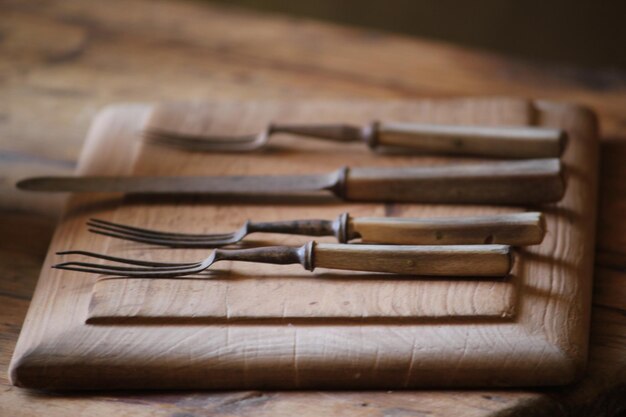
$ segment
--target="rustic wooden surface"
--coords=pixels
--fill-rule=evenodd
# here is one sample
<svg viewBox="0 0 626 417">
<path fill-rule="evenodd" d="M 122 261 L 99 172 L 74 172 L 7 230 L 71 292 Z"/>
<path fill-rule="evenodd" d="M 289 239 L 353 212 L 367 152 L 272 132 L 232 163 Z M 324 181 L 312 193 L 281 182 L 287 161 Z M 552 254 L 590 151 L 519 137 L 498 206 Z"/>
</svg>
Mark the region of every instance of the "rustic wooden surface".
<svg viewBox="0 0 626 417">
<path fill-rule="evenodd" d="M 116 194 L 76 195 L 70 199 L 55 233 L 11 366 L 11 381 L 22 387 L 51 389 L 122 388 L 283 388 L 361 388 L 470 387 L 563 385 L 578 377 L 586 362 L 597 177 L 597 141 L 594 117 L 579 108 L 509 99 L 463 99 L 455 100 L 387 101 L 214 102 L 204 105 L 176 106 L 167 131 L 199 123 L 205 133 L 252 131 L 272 120 L 304 123 L 362 122 L 377 116 L 387 119 L 490 125 L 537 123 L 564 129 L 571 139 L 563 156 L 568 186 L 561 202 L 532 207 L 545 211 L 547 233 L 541 244 L 518 250 L 510 277 L 502 279 L 511 269 L 510 256 L 494 248 L 492 262 L 476 259 L 462 266 L 431 253 L 411 266 L 389 260 L 383 264 L 399 273 L 426 268 L 430 275 L 451 275 L 442 279 L 384 276 L 345 270 L 359 267 L 353 257 L 365 247 L 332 243 L 320 238 L 312 257 L 319 267 L 312 273 L 299 266 L 220 262 L 210 268 L 211 279 L 198 280 L 198 276 L 172 280 L 108 279 L 104 282 L 118 290 L 91 295 L 97 276 L 48 268 L 60 259 L 55 253 L 69 248 L 101 252 L 123 257 L 188 262 L 206 257 L 207 250 L 158 250 L 89 233 L 83 225 L 91 217 L 152 228 L 215 233 L 253 218 L 264 221 L 317 216 L 331 219 L 348 210 L 366 216 L 394 214 L 410 217 L 494 214 L 526 209 L 522 207 L 435 205 L 396 203 L 348 203 L 330 198 L 284 199 L 269 204 L 251 200 L 214 203 L 216 199 L 120 199 Z M 331 171 L 344 164 L 355 170 L 366 166 L 389 167 L 435 166 L 456 161 L 441 157 L 410 155 L 380 156 L 361 144 L 342 145 L 283 136 L 266 152 L 220 154 L 191 152 L 136 140 L 149 110 L 148 106 L 111 106 L 95 118 L 79 161 L 78 175 L 225 175 L 299 174 Z M 257 238 L 260 245 L 302 245 L 307 239 L 297 236 L 265 235 Z M 84 325 L 88 305 L 104 307 L 107 325 Z M 400 260 L 403 255 L 389 246 L 379 246 Z M 452 277 L 457 273 L 470 271 L 480 278 Z M 151 326 L 131 326 L 151 315 Z M 195 301 L 208 307 L 195 309 L 190 304 Z M 172 324 L 172 310 L 181 312 Z M 92 308 L 88 319 L 97 319 Z"/>
<path fill-rule="evenodd" d="M 397 393 L 277 392 L 112 394 L 104 393 L 95 396 L 49 395 L 12 388 L 3 374 L 0 412 L 12 415 L 122 415 L 276 415 L 293 413 L 359 415 L 615 415 L 624 410 L 625 350 L 624 284 L 626 261 L 626 224 L 624 220 L 626 161 L 626 75 L 616 71 L 589 71 L 559 66 L 536 65 L 436 43 L 343 28 L 306 21 L 229 10 L 192 3 L 135 1 L 94 3 L 71 1 L 4 2 L 0 16 L 1 37 L 0 84 L 0 132 L 2 151 L 2 213 L 0 251 L 2 314 L 0 347 L 3 370 L 8 365 L 62 201 L 19 193 L 12 189 L 13 180 L 29 174 L 71 173 L 90 119 L 103 105 L 115 101 L 151 101 L 167 99 L 290 97 L 341 97 L 396 98 L 477 94 L 530 96 L 586 103 L 598 111 L 605 140 L 602 146 L 602 171 L 589 369 L 581 384 L 551 390 L 499 391 L 428 391 Z"/>
</svg>

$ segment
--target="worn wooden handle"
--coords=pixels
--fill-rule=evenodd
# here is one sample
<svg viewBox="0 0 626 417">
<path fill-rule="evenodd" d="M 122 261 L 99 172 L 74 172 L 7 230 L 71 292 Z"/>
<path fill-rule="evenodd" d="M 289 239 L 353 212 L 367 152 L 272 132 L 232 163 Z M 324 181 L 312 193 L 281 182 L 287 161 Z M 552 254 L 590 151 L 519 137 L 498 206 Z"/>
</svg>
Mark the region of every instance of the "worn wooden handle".
<svg viewBox="0 0 626 417">
<path fill-rule="evenodd" d="M 373 147 L 399 147 L 432 154 L 450 154 L 483 156 L 507 158 L 547 158 L 560 156 L 564 148 L 566 140 L 566 135 L 563 130 L 558 129 L 539 127 L 497 127 L 441 125 L 404 123 L 380 123 L 376 125 Z"/>
<path fill-rule="evenodd" d="M 313 253 L 313 267 L 320 267 L 347 270 L 379 272 L 425 276 L 506 276 L 511 268 L 512 258 L 509 246 L 503 245 L 426 246 L 353 245 L 319 243 L 314 246 Z"/>
<path fill-rule="evenodd" d="M 501 244 L 521 246 L 541 243 L 545 233 L 545 223 L 542 213 L 536 212 L 518 213 L 486 216 L 427 218 L 395 218 L 373 217 L 349 218 L 347 226 L 350 238 L 361 238 L 362 243 L 402 244 L 407 245 L 460 245 L 483 244 Z"/>
<path fill-rule="evenodd" d="M 553 202 L 560 200 L 565 190 L 561 164 L 557 158 L 532 160 L 491 162 L 478 164 L 450 165 L 442 165 L 427 167 L 383 168 L 352 168 L 346 173 L 342 192 L 347 200 L 461 204 L 491 204 L 522 205 Z"/>
</svg>

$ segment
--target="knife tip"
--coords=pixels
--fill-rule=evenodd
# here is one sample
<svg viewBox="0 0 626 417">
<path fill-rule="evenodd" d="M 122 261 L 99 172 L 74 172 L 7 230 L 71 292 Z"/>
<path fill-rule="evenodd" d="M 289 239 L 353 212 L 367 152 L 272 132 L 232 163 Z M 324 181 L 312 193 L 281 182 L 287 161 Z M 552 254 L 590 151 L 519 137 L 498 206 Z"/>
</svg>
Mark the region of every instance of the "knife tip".
<svg viewBox="0 0 626 417">
<path fill-rule="evenodd" d="M 26 191 L 43 191 L 45 188 L 46 177 L 30 177 L 32 178 L 27 178 L 19 180 L 15 185 L 18 189 Z"/>
</svg>

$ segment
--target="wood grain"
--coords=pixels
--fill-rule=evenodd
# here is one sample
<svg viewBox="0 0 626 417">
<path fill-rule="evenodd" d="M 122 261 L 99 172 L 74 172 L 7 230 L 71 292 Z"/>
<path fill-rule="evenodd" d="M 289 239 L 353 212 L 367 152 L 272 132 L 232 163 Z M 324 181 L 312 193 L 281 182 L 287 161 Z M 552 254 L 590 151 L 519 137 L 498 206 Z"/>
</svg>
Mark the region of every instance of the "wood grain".
<svg viewBox="0 0 626 417">
<path fill-rule="evenodd" d="M 566 135 L 561 131 L 557 129 L 530 127 L 509 126 L 499 128 L 474 126 L 434 125 L 422 125 L 410 123 L 402 123 L 387 122 L 377 124 L 375 146 L 403 148 L 408 151 L 414 150 L 428 154 L 468 155 L 507 158 L 547 158 L 560 156 L 566 143 Z"/>
<path fill-rule="evenodd" d="M 378 217 L 348 218 L 347 231 L 348 236 L 355 236 L 365 243 L 421 244 L 430 245 L 465 244 L 503 244 L 519 246 L 531 245 L 541 243 L 545 234 L 545 219 L 540 212 L 528 212 L 485 216 L 444 217 L 415 219 L 407 218 L 384 218 Z"/>
<path fill-rule="evenodd" d="M 563 234 L 589 243 L 594 225 L 577 219 L 575 226 L 562 218 L 562 212 L 579 212 L 582 219 L 592 218 L 594 162 L 581 156 L 594 156 L 594 131 L 585 111 L 540 103 L 541 123 L 566 128 L 573 139 L 563 162 L 593 181 L 584 183 L 570 176 L 564 201 L 551 209 L 545 205 L 547 237 L 542 244 L 521 252 L 510 282 L 467 281 L 417 281 L 387 282 L 397 288 L 396 297 L 406 296 L 411 292 L 399 290 L 408 286 L 423 287 L 424 304 L 448 316 L 446 324 L 330 324 L 325 326 L 285 325 L 148 326 L 84 325 L 93 278 L 78 274 L 44 270 L 32 309 L 39 319 L 29 320 L 17 349 L 12 373 L 14 382 L 24 386 L 69 387 L 105 387 L 114 380 L 117 387 L 314 387 L 319 385 L 338 387 L 389 387 L 478 385 L 562 384 L 578 376 L 585 362 L 586 323 L 591 255 L 584 245 L 558 245 Z M 382 157 L 346 146 L 327 154 L 330 144 L 307 144 L 307 152 L 285 150 L 246 156 L 194 154 L 127 140 L 147 112 L 143 110 L 112 109 L 96 123 L 85 149 L 82 174 L 110 173 L 143 175 L 229 173 L 294 172 L 324 170 L 341 162 L 368 165 L 375 159 L 381 165 L 440 164 L 446 161 L 412 156 Z M 147 259 L 188 260 L 195 252 L 169 251 L 159 254 L 125 243 L 85 235 L 83 222 L 90 216 L 161 228 L 170 223 L 208 230 L 241 222 L 252 214 L 264 220 L 292 217 L 308 217 L 313 210 L 320 217 L 333 217 L 349 208 L 340 204 L 295 204 L 288 202 L 270 207 L 252 203 L 164 202 L 128 199 L 120 207 L 118 199 L 105 196 L 73 197 L 50 251 L 71 246 L 123 255 L 141 255 Z M 215 103 L 204 105 L 166 107 L 181 120 L 212 121 L 211 129 L 250 129 L 280 116 L 307 122 L 313 113 L 316 118 L 344 118 L 351 122 L 376 115 L 431 121 L 488 123 L 529 122 L 529 103 L 515 100 L 479 100 L 454 102 L 371 102 Z M 271 266 L 224 264 L 221 268 L 231 276 L 257 277 L 256 285 L 274 289 L 273 299 L 288 299 L 312 279 L 296 267 L 281 267 L 280 277 Z M 468 301 L 477 306 L 487 305 L 495 298 L 513 296 L 516 310 L 496 322 L 457 322 L 455 308 Z M 408 216 L 495 213 L 519 208 L 462 207 L 395 205 L 393 210 Z M 371 215 L 385 211 L 382 205 L 349 205 L 351 213 Z M 60 357 L 71 345 L 74 355 L 52 366 L 38 367 L 44 357 Z M 89 358 L 103 348 L 117 365 L 113 366 Z M 171 294 L 189 294 L 185 282 L 175 281 Z M 110 152 L 117 156 L 118 170 L 100 161 Z M 241 369 L 236 351 L 255 352 Z M 213 354 L 231 346 L 234 342 L 239 347 L 228 354 Z M 446 304 L 434 305 L 440 294 L 447 294 Z M 267 363 L 272 363 L 274 378 L 263 371 Z M 51 297 L 50 292 L 61 280 L 65 285 Z M 228 280 L 228 286 L 236 287 L 241 280 Z M 135 148 L 131 152 L 123 145 L 131 142 Z M 430 372 L 439 365 L 447 372 Z M 290 287 L 279 286 L 287 280 L 293 280 Z M 534 296 L 536 288 L 541 288 L 542 297 Z M 475 299 L 477 294 L 489 295 L 483 299 Z M 455 371 L 450 371 L 449 363 L 455 363 Z M 561 320 L 564 310 L 570 319 Z M 185 368 L 184 376 L 174 370 Z M 150 119 L 164 112 L 162 107 Z M 54 375 L 59 369 L 63 378 Z M 66 290 L 73 283 L 75 290 Z"/>
<path fill-rule="evenodd" d="M 451 204 L 528 205 L 558 202 L 566 191 L 560 161 L 555 158 L 477 164 L 461 164 L 454 166 L 416 167 L 407 167 L 401 170 L 394 168 L 385 169 L 365 167 L 351 168 L 347 173 L 345 192 L 346 199 L 350 201 L 366 201 L 411 202 L 436 204 L 441 203 Z"/>
<path fill-rule="evenodd" d="M 375 272 L 390 272 L 405 275 L 416 275 L 451 278 L 456 276 L 465 277 L 506 277 L 510 271 L 512 264 L 512 255 L 510 247 L 503 245 L 468 245 L 434 246 L 368 245 L 316 244 L 313 251 L 313 259 L 316 267 L 346 270 L 354 269 Z M 387 276 L 388 280 L 393 280 L 393 276 Z"/>
</svg>

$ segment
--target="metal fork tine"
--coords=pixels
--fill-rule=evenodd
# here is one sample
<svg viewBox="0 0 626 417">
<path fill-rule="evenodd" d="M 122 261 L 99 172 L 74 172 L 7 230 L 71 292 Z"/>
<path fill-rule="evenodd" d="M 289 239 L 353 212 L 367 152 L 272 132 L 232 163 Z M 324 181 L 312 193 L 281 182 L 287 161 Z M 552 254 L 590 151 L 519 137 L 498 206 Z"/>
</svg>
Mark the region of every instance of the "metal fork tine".
<svg viewBox="0 0 626 417">
<path fill-rule="evenodd" d="M 231 135 L 213 135 L 191 134 L 155 129 L 148 129 L 143 132 L 144 137 L 151 139 L 178 141 L 192 141 L 195 143 L 210 143 L 223 142 L 226 144 L 245 144 L 256 140 L 259 135 L 241 135 L 237 136 Z"/>
<path fill-rule="evenodd" d="M 170 247 L 187 248 L 209 248 L 222 246 L 230 242 L 223 239 L 211 241 L 191 240 L 190 241 L 174 238 L 166 238 L 160 239 L 129 234 L 112 232 L 106 230 L 102 230 L 90 228 L 88 230 L 94 233 L 102 235 L 136 242 Z"/>
<path fill-rule="evenodd" d="M 256 136 L 226 137 L 197 136 L 174 133 L 161 133 L 152 131 L 144 134 L 145 138 L 153 142 L 185 148 L 185 149 L 205 151 L 243 151 L 256 149 L 259 146 L 255 146 Z"/>
<path fill-rule="evenodd" d="M 101 229 L 94 229 L 90 228 L 86 229 L 93 233 L 104 236 L 113 237 L 120 239 L 129 240 L 134 242 L 145 243 L 157 243 L 154 241 L 158 241 L 158 239 L 149 238 L 149 237 L 136 236 L 131 234 L 111 232 L 111 231 L 105 229 L 99 230 Z"/>
<path fill-rule="evenodd" d="M 197 263 L 193 265 L 185 266 L 171 266 L 149 267 L 142 268 L 138 267 L 127 267 L 102 264 L 98 264 L 86 262 L 73 262 L 65 262 L 54 265 L 55 268 L 72 267 L 80 267 L 91 268 L 95 270 L 104 270 L 117 272 L 119 273 L 129 271 L 134 272 L 153 271 L 157 270 L 177 272 L 178 271 L 196 267 L 202 263 Z"/>
<path fill-rule="evenodd" d="M 164 245 L 171 246 L 176 244 L 176 239 L 158 239 L 147 237 L 137 236 L 130 234 L 117 233 L 106 230 L 95 229 L 90 227 L 88 230 L 93 233 L 105 236 L 141 243 L 160 245 Z"/>
<path fill-rule="evenodd" d="M 52 268 L 62 270 L 74 271 L 81 272 L 91 273 L 102 274 L 106 274 L 106 272 L 102 272 L 100 269 L 84 268 L 80 267 L 64 266 L 54 265 L 50 267 Z M 125 274 L 121 274 L 117 273 L 119 274 L 110 274 L 113 275 L 123 275 Z"/>
<path fill-rule="evenodd" d="M 196 150 L 200 151 L 204 150 L 208 151 L 212 150 L 212 146 L 211 142 L 207 143 L 197 139 L 193 139 L 169 136 L 166 136 L 151 134 L 149 135 L 144 135 L 145 138 L 151 142 L 158 144 L 162 144 L 168 146 L 172 146 L 180 148 L 194 151 Z"/>
<path fill-rule="evenodd" d="M 169 146 L 173 146 L 185 149 L 203 151 L 210 151 L 214 149 L 213 143 L 199 140 L 195 139 L 189 139 L 176 137 L 152 136 L 147 137 L 151 142 L 159 144 L 163 144 Z"/>
<path fill-rule="evenodd" d="M 167 145 L 171 145 L 190 150 L 207 151 L 240 152 L 251 151 L 260 148 L 265 144 L 267 138 L 266 134 L 254 135 L 231 136 L 191 135 L 174 132 L 159 131 L 153 129 L 145 131 L 143 135 L 146 139 Z"/>
<path fill-rule="evenodd" d="M 112 228 L 127 231 L 131 231 L 143 234 L 161 237 L 181 237 L 187 239 L 192 239 L 196 238 L 200 239 L 211 238 L 224 238 L 232 236 L 233 232 L 227 233 L 203 234 L 177 233 L 153 230 L 149 229 L 126 225 L 94 218 L 88 220 L 87 225 L 95 227 L 105 228 L 111 230 Z"/>
<path fill-rule="evenodd" d="M 110 275 L 133 277 L 150 277 L 155 278 L 164 277 L 178 277 L 197 273 L 203 271 L 213 264 L 216 258 L 216 252 L 214 251 L 207 257 L 200 262 L 183 264 L 155 262 L 149 262 L 116 257 L 85 251 L 65 251 L 58 254 L 78 254 L 92 257 L 98 259 L 106 259 L 121 263 L 132 265 L 138 265 L 142 267 L 136 267 L 120 266 L 87 262 L 64 262 L 57 264 L 51 267 L 58 269 Z"/>
<path fill-rule="evenodd" d="M 174 278 L 197 273 L 205 269 L 205 268 L 201 266 L 173 271 L 167 270 L 166 271 L 158 269 L 150 269 L 143 271 L 116 271 L 103 268 L 89 268 L 77 266 L 65 265 L 56 265 L 52 268 L 63 270 L 91 273 L 113 275 L 115 276 L 155 278 Z"/>
<path fill-rule="evenodd" d="M 117 224 L 110 222 L 97 220 L 95 221 L 88 221 L 89 231 L 106 236 L 134 241 L 143 243 L 174 247 L 217 247 L 238 242 L 246 234 L 242 234 L 241 229 L 235 232 L 219 234 L 207 234 L 203 235 L 195 234 L 186 234 L 162 232 L 155 231 Z"/>
<path fill-rule="evenodd" d="M 140 260 L 117 257 L 87 251 L 73 250 L 67 251 L 62 251 L 55 253 L 58 255 L 79 255 L 121 263 L 133 265 L 144 266 L 158 267 L 179 266 L 189 266 L 196 265 L 198 262 L 190 263 L 174 263 L 166 262 L 144 261 Z"/>
</svg>

